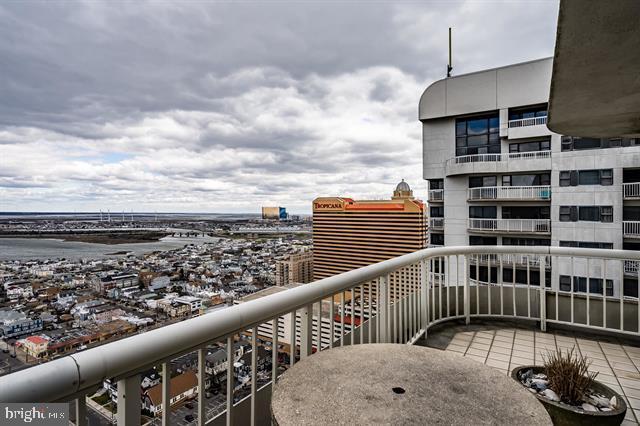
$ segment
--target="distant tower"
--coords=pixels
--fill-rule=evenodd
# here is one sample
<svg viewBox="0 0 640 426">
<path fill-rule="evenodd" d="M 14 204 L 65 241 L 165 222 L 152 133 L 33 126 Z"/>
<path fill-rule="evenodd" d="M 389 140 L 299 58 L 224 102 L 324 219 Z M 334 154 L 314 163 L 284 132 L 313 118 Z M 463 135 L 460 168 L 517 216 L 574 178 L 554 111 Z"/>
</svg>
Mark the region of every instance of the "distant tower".
<svg viewBox="0 0 640 426">
<path fill-rule="evenodd" d="M 393 200 L 405 199 L 409 199 L 414 200 L 413 193 L 409 185 L 403 180 L 397 185 L 392 197 Z"/>
<path fill-rule="evenodd" d="M 111 222 L 110 209 L 108 209 L 108 214 L 107 212 L 108 216 L 108 222 Z"/>
<path fill-rule="evenodd" d="M 101 208 L 100 210 L 100 222 L 104 221 L 103 220 L 103 214 Z"/>
</svg>

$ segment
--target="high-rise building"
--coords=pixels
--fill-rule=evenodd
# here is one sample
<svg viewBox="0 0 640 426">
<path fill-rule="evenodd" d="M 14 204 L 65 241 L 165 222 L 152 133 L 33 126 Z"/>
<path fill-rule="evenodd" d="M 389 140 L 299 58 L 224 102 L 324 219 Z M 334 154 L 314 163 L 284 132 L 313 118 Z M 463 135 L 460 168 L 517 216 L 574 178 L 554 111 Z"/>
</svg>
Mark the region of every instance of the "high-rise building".
<svg viewBox="0 0 640 426">
<path fill-rule="evenodd" d="M 323 197 L 313 200 L 313 278 L 317 280 L 425 248 L 427 243 L 427 227 L 424 202 L 415 199 L 409 186 L 404 180 L 397 185 L 391 200 L 356 200 L 340 197 Z"/>
<path fill-rule="evenodd" d="M 300 253 L 291 254 L 287 259 L 276 262 L 276 285 L 281 286 L 286 286 L 292 284 L 305 284 L 311 282 L 313 279 L 313 251 L 307 250 Z"/>
<path fill-rule="evenodd" d="M 443 79 L 426 88 L 419 105 L 419 117 L 423 126 L 424 177 L 429 183 L 430 243 L 436 245 L 458 246 L 471 245 L 530 245 L 640 250 L 640 139 L 615 137 L 595 138 L 588 135 L 562 135 L 551 132 L 546 125 L 553 59 L 549 58 Z M 591 293 L 603 293 L 603 283 L 607 295 L 637 296 L 637 263 L 626 261 L 622 272 L 619 266 L 599 264 L 570 265 L 561 259 L 546 259 L 546 285 L 561 290 L 586 291 L 588 285 Z M 540 281 L 538 266 L 519 258 L 514 273 L 510 267 L 499 279 L 496 272 L 485 265 L 478 269 L 481 281 L 503 281 L 536 284 Z"/>
<path fill-rule="evenodd" d="M 262 219 L 284 220 L 288 219 L 288 214 L 285 207 L 262 207 L 261 211 L 262 213 Z"/>
</svg>

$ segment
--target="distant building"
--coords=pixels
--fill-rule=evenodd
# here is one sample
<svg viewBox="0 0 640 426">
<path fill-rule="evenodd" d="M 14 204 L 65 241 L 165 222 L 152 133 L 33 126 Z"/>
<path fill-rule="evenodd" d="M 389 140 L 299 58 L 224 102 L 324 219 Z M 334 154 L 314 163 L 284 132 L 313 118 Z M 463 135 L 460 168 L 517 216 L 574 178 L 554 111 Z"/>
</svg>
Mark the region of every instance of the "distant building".
<svg viewBox="0 0 640 426">
<path fill-rule="evenodd" d="M 280 286 L 284 286 L 295 283 L 300 283 L 304 284 L 313 281 L 313 251 L 305 251 L 303 252 L 290 255 L 287 259 L 276 262 L 276 285 Z"/>
<path fill-rule="evenodd" d="M 326 197 L 318 198 L 313 201 L 313 279 L 317 280 L 379 262 L 422 249 L 427 247 L 427 220 L 425 203 L 415 199 L 409 186 L 404 180 L 398 184 L 391 200 L 354 200 L 350 198 L 334 197 Z"/>
<path fill-rule="evenodd" d="M 175 377 L 170 380 L 170 407 L 187 399 L 195 398 L 198 392 L 198 380 L 194 371 L 188 371 Z M 163 409 L 162 384 L 157 384 L 144 392 L 142 399 L 143 408 L 155 416 L 161 414 Z"/>
<path fill-rule="evenodd" d="M 29 334 L 42 330 L 43 326 L 43 321 L 39 318 L 34 319 L 26 317 L 24 313 L 7 308 L 0 309 L 0 338 L 11 338 L 24 335 Z"/>
<path fill-rule="evenodd" d="M 285 207 L 262 207 L 262 219 L 266 219 L 285 220 L 288 218 L 288 215 Z"/>
<path fill-rule="evenodd" d="M 25 352 L 29 355 L 35 358 L 40 358 L 46 355 L 48 350 L 49 338 L 42 336 L 36 336 L 30 336 L 25 339 L 22 347 Z"/>
<path fill-rule="evenodd" d="M 133 286 L 138 284 L 138 275 L 131 273 L 132 274 L 127 273 L 123 274 L 120 274 L 96 276 L 92 277 L 91 282 L 95 292 L 104 295 L 108 294 L 112 290 L 118 288 Z"/>
</svg>

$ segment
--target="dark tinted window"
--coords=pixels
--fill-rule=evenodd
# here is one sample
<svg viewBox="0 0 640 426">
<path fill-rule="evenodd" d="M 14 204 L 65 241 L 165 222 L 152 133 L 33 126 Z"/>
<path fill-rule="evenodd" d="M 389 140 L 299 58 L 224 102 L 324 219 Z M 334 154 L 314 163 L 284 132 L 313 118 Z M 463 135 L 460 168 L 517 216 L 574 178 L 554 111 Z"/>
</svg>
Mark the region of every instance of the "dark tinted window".
<svg viewBox="0 0 640 426">
<path fill-rule="evenodd" d="M 456 119 L 456 156 L 471 155 L 493 153 L 500 153 L 499 123 L 498 114 L 495 113 L 490 115 L 476 117 L 460 118 Z"/>
<path fill-rule="evenodd" d="M 547 116 L 547 105 L 539 105 L 537 106 L 509 109 L 509 120 L 516 120 L 526 118 L 531 118 L 538 117 Z"/>
<path fill-rule="evenodd" d="M 579 206 L 579 221 L 600 221 L 600 211 L 599 207 L 595 206 Z"/>
<path fill-rule="evenodd" d="M 512 207 L 504 206 L 502 209 L 502 218 L 507 219 L 550 219 L 550 210 L 548 206 L 535 207 L 531 206 L 524 206 Z"/>
<path fill-rule="evenodd" d="M 493 186 L 497 186 L 497 180 L 496 176 L 474 176 L 469 178 L 469 188 L 480 187 Z"/>
<path fill-rule="evenodd" d="M 444 217 L 444 206 L 431 206 L 430 209 L 430 216 L 433 217 Z"/>
<path fill-rule="evenodd" d="M 430 238 L 430 243 L 436 245 L 444 245 L 444 234 L 441 234 L 431 233 Z"/>
<path fill-rule="evenodd" d="M 469 218 L 497 218 L 497 206 L 469 206 Z"/>
<path fill-rule="evenodd" d="M 497 237 L 493 237 L 481 236 L 470 235 L 469 238 L 469 245 L 497 245 Z"/>
<path fill-rule="evenodd" d="M 550 240 L 548 239 L 521 238 L 504 237 L 503 236 L 502 241 L 502 245 L 519 246 L 550 246 Z"/>
</svg>

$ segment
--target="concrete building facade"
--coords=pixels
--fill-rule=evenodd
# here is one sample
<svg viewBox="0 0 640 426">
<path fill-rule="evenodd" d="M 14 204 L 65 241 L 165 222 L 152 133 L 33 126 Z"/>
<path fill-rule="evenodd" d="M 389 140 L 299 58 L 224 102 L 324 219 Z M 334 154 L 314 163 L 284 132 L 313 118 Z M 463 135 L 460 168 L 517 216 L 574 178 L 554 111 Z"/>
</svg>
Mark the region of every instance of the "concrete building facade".
<svg viewBox="0 0 640 426">
<path fill-rule="evenodd" d="M 551 132 L 546 124 L 553 59 L 548 58 L 439 80 L 426 89 L 419 102 L 419 116 L 423 129 L 423 176 L 429 187 L 430 244 L 435 245 L 541 245 L 640 250 L 640 139 L 618 137 L 596 138 L 585 135 L 561 135 Z M 619 265 L 569 265 L 560 261 L 552 264 L 548 261 L 546 285 L 567 290 L 573 285 L 575 289 L 603 294 L 603 281 L 581 279 L 587 267 L 595 276 L 606 276 L 604 286 L 608 295 L 638 297 L 637 264 L 626 261 L 622 272 Z M 517 282 L 527 279 L 534 283 L 541 278 L 512 270 Z M 489 280 L 485 269 L 479 280 Z"/>
</svg>

